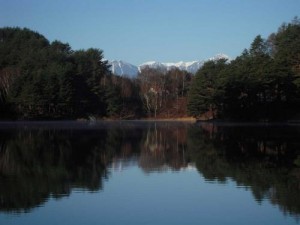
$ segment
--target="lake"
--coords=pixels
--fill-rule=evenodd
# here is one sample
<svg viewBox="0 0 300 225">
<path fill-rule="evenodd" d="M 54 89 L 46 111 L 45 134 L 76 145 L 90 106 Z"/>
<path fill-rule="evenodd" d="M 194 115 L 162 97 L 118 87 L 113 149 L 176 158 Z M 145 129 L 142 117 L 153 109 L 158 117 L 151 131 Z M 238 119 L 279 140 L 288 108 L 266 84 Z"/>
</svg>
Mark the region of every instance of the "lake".
<svg viewBox="0 0 300 225">
<path fill-rule="evenodd" d="M 11 225 L 20 224 L 24 225 L 95 224 L 112 225 L 116 224 L 141 225 L 189 224 L 222 225 L 246 224 L 279 225 L 300 224 L 300 126 L 283 124 L 258 124 L 200 123 L 123 121 L 119 122 L 0 122 L 0 224 Z"/>
</svg>

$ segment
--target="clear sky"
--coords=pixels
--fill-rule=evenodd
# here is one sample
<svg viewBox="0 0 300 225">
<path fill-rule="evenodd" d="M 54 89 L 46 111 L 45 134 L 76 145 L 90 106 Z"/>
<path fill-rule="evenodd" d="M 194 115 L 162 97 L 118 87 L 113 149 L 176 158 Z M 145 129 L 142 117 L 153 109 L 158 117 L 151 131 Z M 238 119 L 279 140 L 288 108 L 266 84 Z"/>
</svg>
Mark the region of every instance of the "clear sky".
<svg viewBox="0 0 300 225">
<path fill-rule="evenodd" d="M 261 34 L 265 39 L 270 34 L 277 31 L 278 27 L 284 22 L 290 22 L 294 16 L 300 16 L 300 0 L 0 0 L 0 27 L 11 26 L 26 27 L 42 34 L 51 41 L 56 40 L 69 43 L 73 49 L 86 49 L 91 47 L 103 49 L 105 58 L 110 60 L 114 59 L 126 61 L 136 65 L 149 61 L 171 62 L 199 60 L 206 59 L 218 53 L 224 53 L 233 58 L 239 55 L 244 49 L 249 47 L 255 36 Z"/>
</svg>

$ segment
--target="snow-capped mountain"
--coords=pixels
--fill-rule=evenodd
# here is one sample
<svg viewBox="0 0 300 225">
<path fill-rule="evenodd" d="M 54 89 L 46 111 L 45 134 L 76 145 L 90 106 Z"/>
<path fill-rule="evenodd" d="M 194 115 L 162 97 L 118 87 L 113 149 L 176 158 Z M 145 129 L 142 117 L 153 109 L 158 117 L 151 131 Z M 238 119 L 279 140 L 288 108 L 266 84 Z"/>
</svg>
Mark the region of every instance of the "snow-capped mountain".
<svg viewBox="0 0 300 225">
<path fill-rule="evenodd" d="M 166 71 L 170 70 L 174 68 L 178 68 L 178 69 L 187 71 L 194 74 L 195 73 L 196 73 L 199 68 L 201 68 L 204 63 L 204 61 L 199 61 L 185 62 L 181 61 L 176 63 L 163 63 L 152 61 L 151 62 L 147 62 L 140 65 L 139 67 L 139 71 L 146 67 L 155 68 L 159 68 Z"/>
<path fill-rule="evenodd" d="M 116 60 L 109 62 L 111 66 L 111 70 L 114 74 L 122 76 L 135 77 L 143 68 L 148 67 L 157 69 L 161 69 L 166 71 L 170 70 L 174 68 L 177 68 L 181 70 L 185 70 L 189 72 L 194 74 L 195 73 L 201 68 L 206 61 L 215 60 L 225 59 L 230 60 L 230 59 L 227 55 L 223 54 L 218 54 L 206 60 L 197 61 L 185 62 L 181 61 L 176 63 L 164 63 L 153 61 L 146 62 L 138 66 L 135 66 L 129 63 L 122 61 L 116 61 Z"/>
<path fill-rule="evenodd" d="M 139 71 L 138 67 L 126 62 L 122 61 L 113 60 L 115 61 L 110 61 L 109 63 L 111 66 L 111 68 L 110 68 L 113 74 L 119 75 L 121 76 L 136 77 Z"/>
<path fill-rule="evenodd" d="M 146 67 L 158 69 L 160 68 L 161 69 L 166 69 L 166 65 L 165 67 L 164 63 L 162 63 L 155 61 L 148 61 L 150 62 L 146 62 L 138 66 L 139 71 L 142 71 L 140 70 Z"/>
<path fill-rule="evenodd" d="M 213 60 L 211 61 L 216 61 L 221 59 L 225 59 L 229 61 L 232 59 L 227 55 L 222 53 L 218 53 L 220 54 L 217 54 L 214 56 L 208 59 L 209 61 Z"/>
</svg>

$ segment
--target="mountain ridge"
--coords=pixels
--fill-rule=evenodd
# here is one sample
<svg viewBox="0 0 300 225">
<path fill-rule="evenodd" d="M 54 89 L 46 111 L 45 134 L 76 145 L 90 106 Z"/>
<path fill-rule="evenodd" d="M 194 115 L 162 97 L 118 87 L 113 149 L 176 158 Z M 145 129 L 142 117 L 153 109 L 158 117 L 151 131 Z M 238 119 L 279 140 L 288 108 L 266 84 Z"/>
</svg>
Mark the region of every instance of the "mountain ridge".
<svg viewBox="0 0 300 225">
<path fill-rule="evenodd" d="M 206 60 L 192 61 L 185 62 L 185 61 L 174 62 L 170 62 L 164 63 L 156 61 L 150 61 L 143 63 L 138 66 L 129 63 L 122 60 L 117 60 L 109 61 L 109 65 L 111 66 L 111 72 L 114 74 L 121 76 L 127 76 L 131 78 L 132 78 L 136 77 L 141 70 L 146 67 L 154 68 L 157 69 L 159 68 L 167 71 L 176 68 L 187 71 L 193 74 L 194 74 L 202 67 L 205 62 L 213 60 L 213 61 L 222 59 L 231 60 L 229 56 L 225 54 L 221 53 L 218 54 Z"/>
</svg>

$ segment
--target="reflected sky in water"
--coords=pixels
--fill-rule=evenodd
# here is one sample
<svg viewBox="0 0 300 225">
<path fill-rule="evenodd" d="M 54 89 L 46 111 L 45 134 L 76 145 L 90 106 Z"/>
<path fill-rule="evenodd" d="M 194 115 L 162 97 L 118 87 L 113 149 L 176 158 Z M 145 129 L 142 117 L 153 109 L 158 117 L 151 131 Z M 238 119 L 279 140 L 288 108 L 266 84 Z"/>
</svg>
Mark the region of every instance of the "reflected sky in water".
<svg viewBox="0 0 300 225">
<path fill-rule="evenodd" d="M 0 224 L 155 224 L 287 224 L 299 224 L 300 207 L 299 188 L 299 168 L 297 164 L 300 143 L 298 139 L 299 131 L 298 127 L 238 127 L 203 124 L 158 124 L 148 123 L 142 126 L 119 126 L 89 130 L 73 129 L 55 130 L 42 128 L 1 130 L 0 147 L 0 181 L 1 185 Z"/>
</svg>

